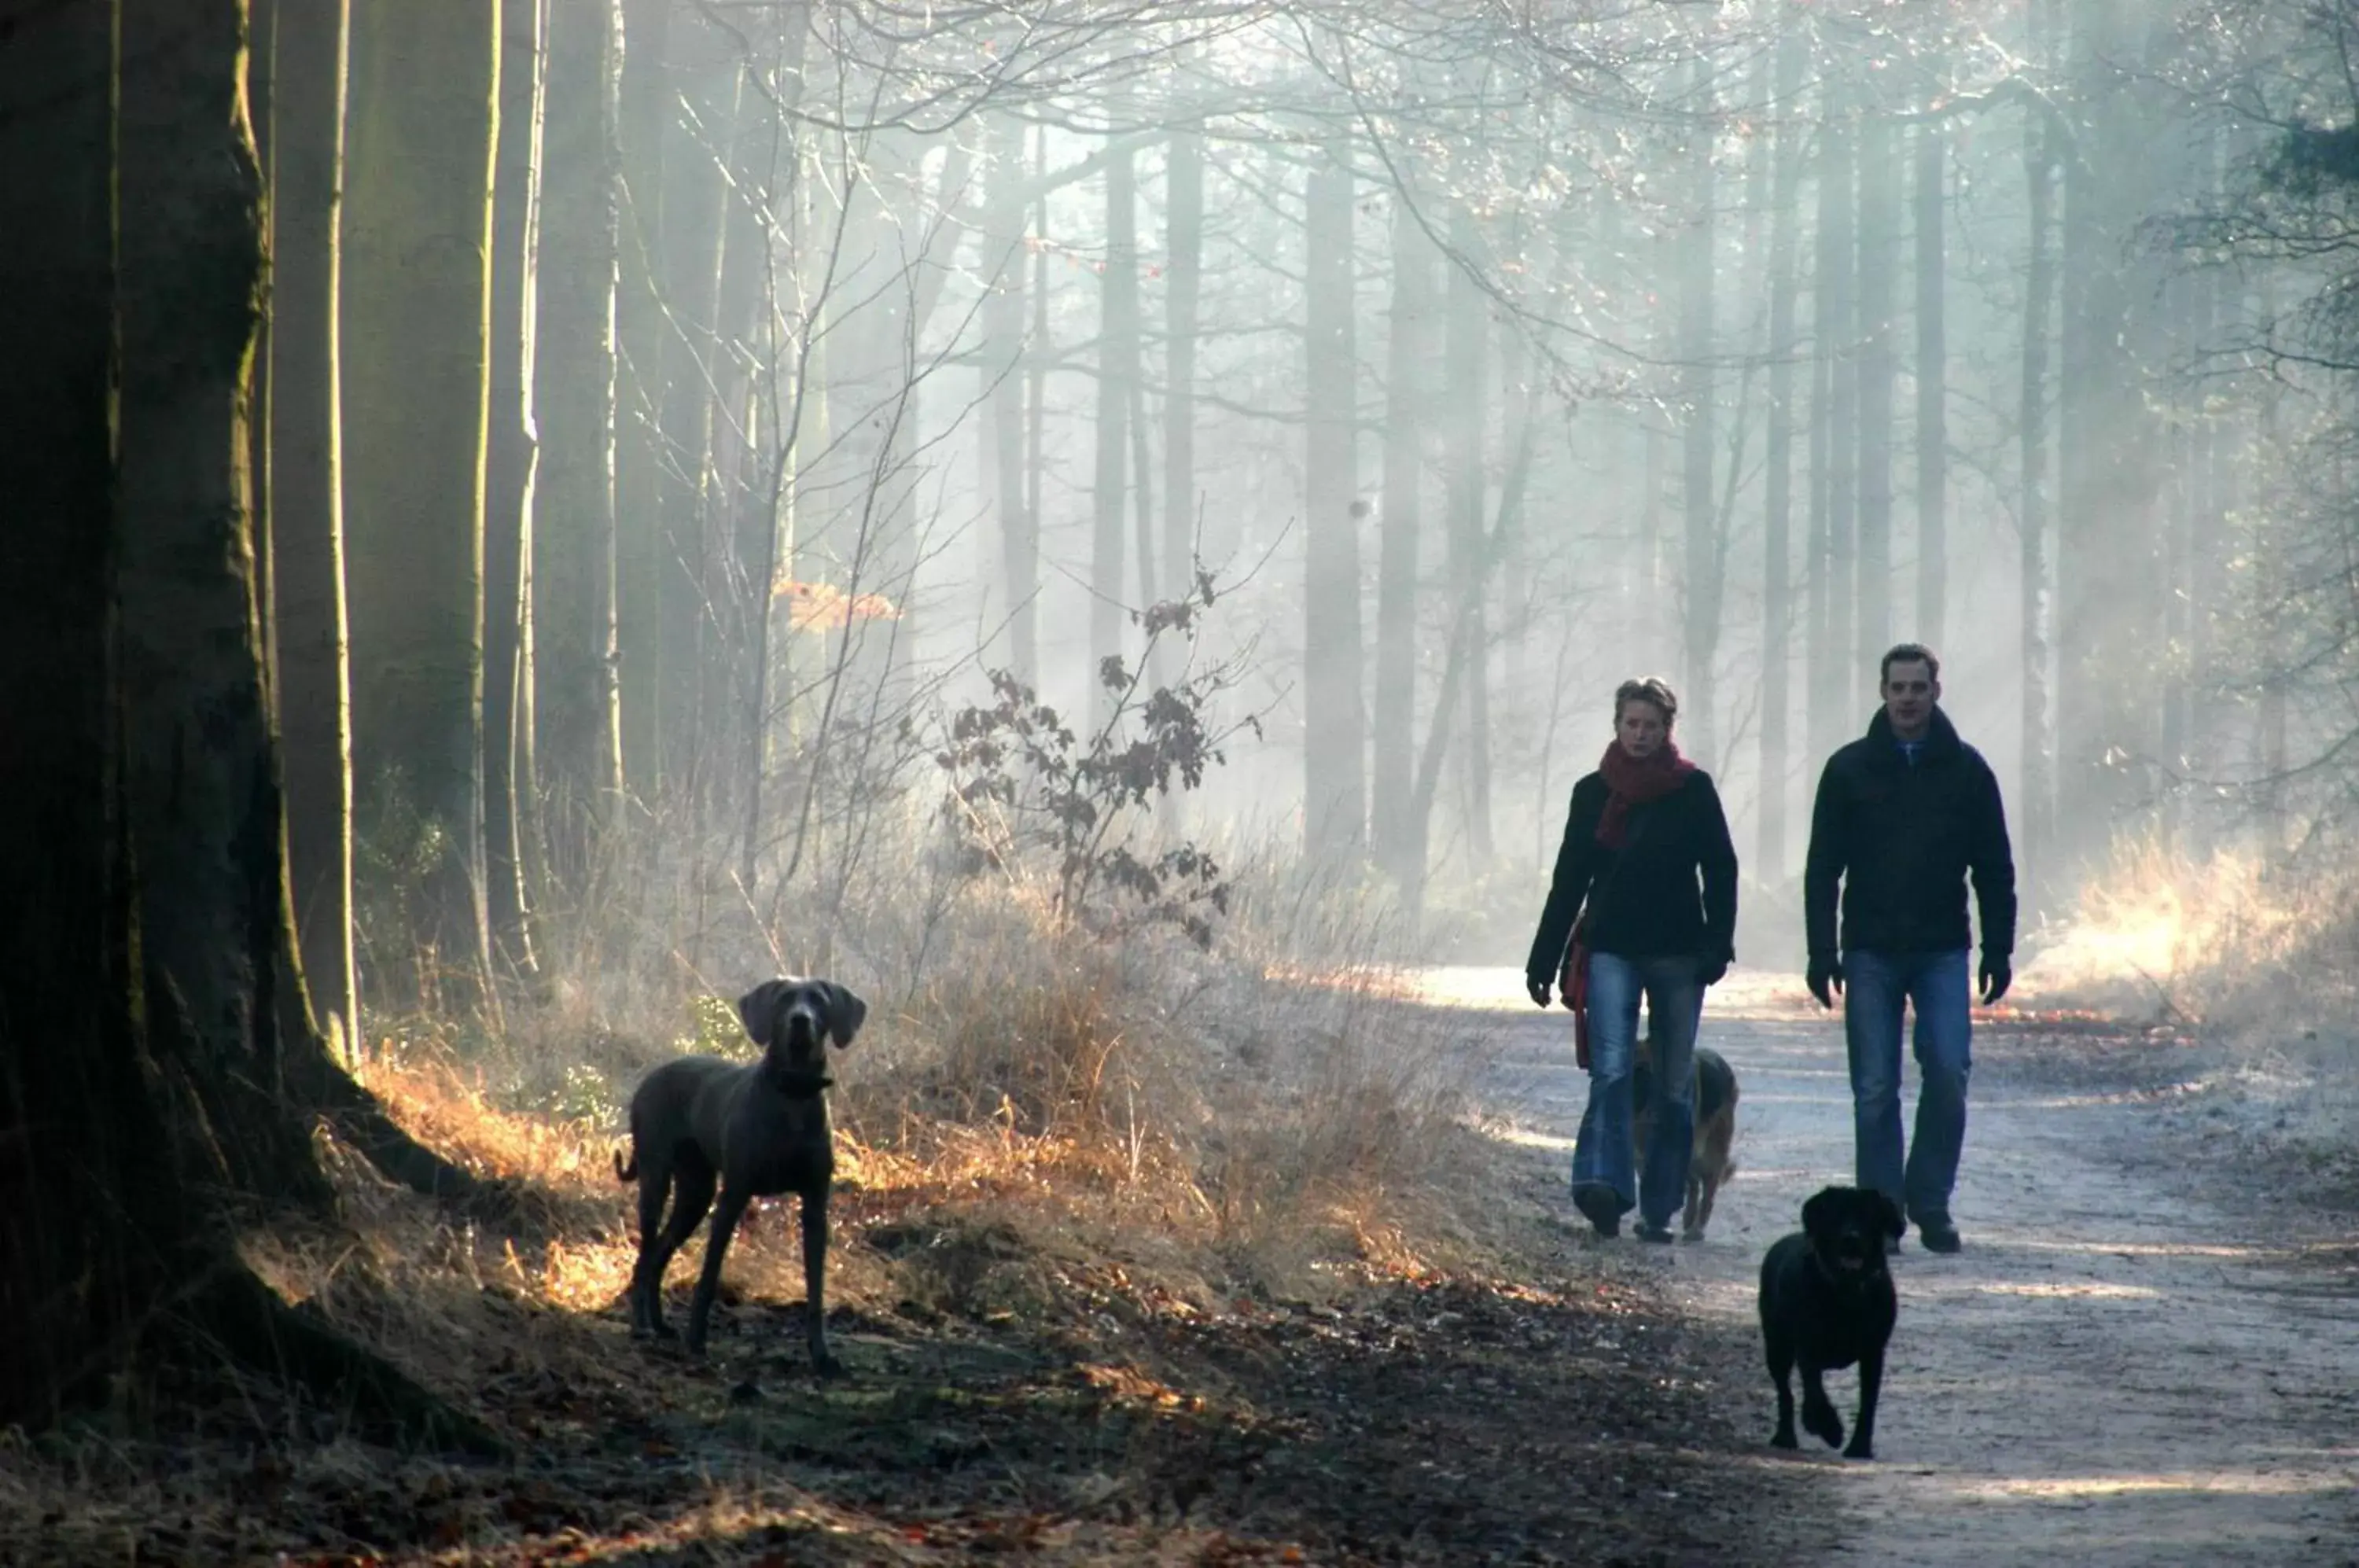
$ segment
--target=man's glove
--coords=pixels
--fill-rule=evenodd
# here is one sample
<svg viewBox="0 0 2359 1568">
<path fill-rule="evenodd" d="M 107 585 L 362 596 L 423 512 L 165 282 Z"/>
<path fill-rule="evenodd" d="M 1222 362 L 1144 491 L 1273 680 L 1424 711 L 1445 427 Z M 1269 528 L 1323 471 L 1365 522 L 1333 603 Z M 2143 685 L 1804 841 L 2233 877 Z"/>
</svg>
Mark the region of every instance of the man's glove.
<svg viewBox="0 0 2359 1568">
<path fill-rule="evenodd" d="M 1723 952 L 1698 960 L 1697 977 L 1700 985 L 1707 988 L 1717 985 L 1726 975 L 1733 963 L 1733 953 Z"/>
<path fill-rule="evenodd" d="M 1527 976 L 1527 993 L 1538 1007 L 1545 1008 L 1550 1005 L 1550 983 L 1546 977 Z"/>
<path fill-rule="evenodd" d="M 1982 1006 L 1994 1006 L 2006 996 L 2012 984 L 2012 972 L 2009 955 L 1986 953 L 1981 962 L 1979 975 Z"/>
<path fill-rule="evenodd" d="M 1806 982 L 1810 992 L 1823 1008 L 1832 1009 L 1835 996 L 1842 993 L 1843 985 L 1843 970 L 1839 959 L 1823 955 L 1812 955 L 1809 962 Z"/>
</svg>

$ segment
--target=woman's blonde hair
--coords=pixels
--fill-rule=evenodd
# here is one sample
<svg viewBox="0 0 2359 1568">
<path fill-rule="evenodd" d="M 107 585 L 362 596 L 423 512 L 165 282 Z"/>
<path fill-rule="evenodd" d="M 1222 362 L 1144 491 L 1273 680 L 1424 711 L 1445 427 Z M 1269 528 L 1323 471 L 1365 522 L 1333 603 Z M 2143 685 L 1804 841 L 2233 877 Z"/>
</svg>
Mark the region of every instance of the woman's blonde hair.
<svg viewBox="0 0 2359 1568">
<path fill-rule="evenodd" d="M 1625 705 L 1632 701 L 1642 701 L 1657 707 L 1662 713 L 1667 731 L 1675 725 L 1678 710 L 1678 700 L 1669 684 L 1658 678 L 1646 677 L 1624 681 L 1614 693 L 1614 720 L 1618 725 Z"/>
</svg>

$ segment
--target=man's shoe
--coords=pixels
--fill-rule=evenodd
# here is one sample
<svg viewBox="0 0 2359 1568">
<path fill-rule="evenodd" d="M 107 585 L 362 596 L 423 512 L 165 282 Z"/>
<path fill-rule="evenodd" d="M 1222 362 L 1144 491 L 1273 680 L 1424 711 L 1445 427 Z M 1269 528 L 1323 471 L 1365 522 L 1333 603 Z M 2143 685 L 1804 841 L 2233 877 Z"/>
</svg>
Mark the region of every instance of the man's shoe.
<svg viewBox="0 0 2359 1568">
<path fill-rule="evenodd" d="M 1573 1191 L 1573 1204 L 1591 1223 L 1596 1233 L 1603 1238 L 1614 1238 L 1619 1236 L 1621 1208 L 1619 1199 L 1611 1188 L 1603 1183 L 1589 1182 L 1576 1185 Z"/>
<path fill-rule="evenodd" d="M 1921 1244 L 1928 1252 L 1941 1255 L 1957 1255 L 1962 1249 L 1962 1238 L 1954 1226 L 1945 1222 L 1928 1224 L 1920 1222 L 1918 1227 Z"/>
<path fill-rule="evenodd" d="M 1653 1244 L 1669 1245 L 1674 1241 L 1673 1233 L 1665 1225 L 1642 1221 L 1636 1234 L 1641 1241 Z"/>
</svg>

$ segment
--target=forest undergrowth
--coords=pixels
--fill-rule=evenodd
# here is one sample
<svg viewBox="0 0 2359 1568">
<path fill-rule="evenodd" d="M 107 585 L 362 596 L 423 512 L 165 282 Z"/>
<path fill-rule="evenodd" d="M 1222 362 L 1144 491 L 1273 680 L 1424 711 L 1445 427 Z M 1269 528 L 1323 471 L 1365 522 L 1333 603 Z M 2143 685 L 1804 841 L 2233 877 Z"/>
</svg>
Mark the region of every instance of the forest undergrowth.
<svg viewBox="0 0 2359 1568">
<path fill-rule="evenodd" d="M 2121 843 L 2062 919 L 2035 936 L 2035 955 L 2020 974 L 2021 993 L 2029 1006 L 2085 1011 L 2144 1022 L 2155 1037 L 2190 1040 L 2202 1051 L 2199 1079 L 2206 1099 L 2195 1131 L 2270 1162 L 2294 1195 L 2336 1210 L 2359 1211 L 2359 875 L 2341 854 L 2264 855 L 2245 846 L 2197 853 L 2149 835 Z"/>
<path fill-rule="evenodd" d="M 1807 1477 L 1765 1472 L 1715 1389 L 1756 1376 L 1744 1336 L 1678 1318 L 1637 1269 L 1571 1237 L 1554 1218 L 1560 1171 L 1491 1136 L 1467 1090 L 1488 1050 L 1478 1014 L 1418 1007 L 1386 964 L 1386 916 L 1365 897 L 1229 846 L 1229 912 L 1208 946 L 1169 920 L 1120 927 L 1061 917 L 1047 886 L 1005 867 L 979 877 L 920 823 L 875 852 L 902 874 L 848 878 L 830 925 L 767 917 L 727 878 L 648 863 L 608 867 L 576 912 L 541 911 L 538 975 L 465 1016 L 423 1007 L 374 1016 L 360 1073 L 414 1133 L 480 1173 L 526 1183 L 540 1222 L 519 1233 L 473 1225 L 386 1183 L 321 1134 L 345 1223 L 255 1230 L 242 1251 L 272 1288 L 391 1358 L 500 1434 L 512 1457 L 482 1465 L 370 1449 L 332 1410 L 223 1371 L 124 1384 L 108 1410 L 0 1456 L 0 1560 L 335 1563 L 929 1563 L 1016 1552 L 1062 1562 L 1654 1561 L 1746 1540 L 1771 1562 L 1783 1519 L 1817 1506 Z M 732 1000 L 772 973 L 826 973 L 868 999 L 867 1028 L 835 1066 L 839 1177 L 829 1279 L 831 1331 L 850 1375 L 821 1383 L 803 1365 L 799 1249 L 789 1201 L 759 1203 L 732 1247 L 709 1365 L 629 1340 L 621 1298 L 636 1247 L 630 1191 L 614 1179 L 623 1102 L 645 1068 L 685 1050 L 749 1057 Z M 701 1236 L 672 1266 L 668 1296 L 676 1320 L 701 1259 Z"/>
</svg>

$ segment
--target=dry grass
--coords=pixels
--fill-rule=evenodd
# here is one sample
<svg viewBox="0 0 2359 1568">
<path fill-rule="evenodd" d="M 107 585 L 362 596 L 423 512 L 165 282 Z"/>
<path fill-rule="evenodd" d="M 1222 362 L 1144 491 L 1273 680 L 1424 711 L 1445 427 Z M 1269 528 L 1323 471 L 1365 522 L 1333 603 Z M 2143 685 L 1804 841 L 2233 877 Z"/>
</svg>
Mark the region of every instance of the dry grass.
<svg viewBox="0 0 2359 1568">
<path fill-rule="evenodd" d="M 0 1559 L 326 1563 L 949 1563 L 1019 1550 L 1053 1563 L 1353 1561 L 1446 1511 L 1465 1540 L 1437 1536 L 1427 1561 L 1484 1561 L 1492 1532 L 1534 1519 L 1566 1540 L 1660 1539 L 1673 1520 L 1635 1516 L 1597 1454 L 1565 1457 L 1573 1483 L 1506 1464 L 1562 1408 L 1685 1454 L 1711 1421 L 1703 1395 L 1666 1410 L 1653 1368 L 1536 1351 L 1590 1341 L 1647 1305 L 1596 1280 L 1535 1294 L 1498 1194 L 1527 1194 L 1535 1172 L 1472 1129 L 1456 1086 L 1476 1075 L 1480 1014 L 1417 1005 L 1396 973 L 1364 958 L 1381 921 L 1344 890 L 1261 873 L 1220 952 L 1147 935 L 1106 944 L 1059 927 L 1023 886 L 911 875 L 795 943 L 753 917 L 694 927 L 677 882 L 609 902 L 597 930 L 549 932 L 544 983 L 488 1018 L 379 1018 L 364 1077 L 414 1132 L 483 1174 L 523 1180 L 546 1195 L 555 1223 L 529 1239 L 480 1232 L 385 1182 L 325 1134 L 319 1149 L 343 1198 L 342 1225 L 251 1234 L 242 1250 L 266 1280 L 496 1427 L 529 1461 L 487 1471 L 364 1447 L 341 1417 L 223 1367 L 159 1423 L 99 1421 L 0 1452 Z M 831 1386 L 799 1380 L 800 1251 L 788 1204 L 757 1205 L 731 1248 L 710 1367 L 625 1343 L 618 1302 L 636 1250 L 631 1192 L 614 1178 L 620 1102 L 645 1066 L 685 1048 L 746 1054 L 726 997 L 813 953 L 872 1002 L 866 1031 L 836 1063 L 839 1168 L 830 1312 L 855 1377 Z M 1466 1417 L 1500 1497 L 1461 1508 L 1415 1432 L 1439 1411 Z M 1736 1345 L 1698 1342 L 1692 1387 L 1751 1362 Z M 1322 1478 L 1376 1464 L 1371 1497 L 1345 1499 Z M 674 1314 L 701 1260 L 701 1237 L 672 1268 Z M 1700 1465 L 1665 1456 L 1688 1498 L 1713 1484 Z M 1463 1389 L 1521 1388 L 1513 1409 L 1467 1405 Z M 1471 1312 L 1494 1327 L 1472 1338 L 1451 1326 Z M 1759 1505 L 1753 1480 L 1726 1509 Z"/>
<path fill-rule="evenodd" d="M 2236 849 L 2197 859 L 2146 838 L 2119 845 L 2107 870 L 2083 891 L 2071 914 L 2022 972 L 2019 994 L 2030 1007 L 2091 1010 L 2199 1031 L 2226 1053 L 2216 1079 L 2229 1129 L 2277 1160 L 2288 1179 L 2338 1204 L 2359 1199 L 2359 1031 L 2351 1021 L 2359 996 L 2359 869 L 2337 854 L 2314 853 L 2292 863 Z"/>
<path fill-rule="evenodd" d="M 590 892 L 572 909 L 541 911 L 538 982 L 502 996 L 496 1018 L 455 1018 L 419 1010 L 373 1020 L 364 1078 L 421 1138 L 485 1174 L 522 1177 L 568 1204 L 569 1232 L 529 1258 L 476 1259 L 533 1301 L 572 1312 L 606 1306 L 626 1274 L 635 1223 L 611 1170 L 629 1087 L 653 1063 L 684 1050 L 749 1056 L 729 1000 L 774 972 L 827 972 L 870 1000 L 868 1027 L 835 1067 L 840 1180 L 852 1228 L 902 1223 L 912 1212 L 971 1208 L 1025 1235 L 1024 1247 L 1088 1226 L 1152 1256 L 1190 1291 L 1252 1287 L 1315 1291 L 1343 1261 L 1414 1276 L 1430 1259 L 1472 1257 L 1483 1218 L 1462 1174 L 1477 1150 L 1460 1092 L 1484 1045 L 1465 1021 L 1396 1007 L 1407 989 L 1376 954 L 1397 946 L 1397 915 L 1362 884 L 1321 877 L 1259 845 L 1220 844 L 1237 878 L 1235 911 L 1212 953 L 1153 928 L 1109 942 L 1055 918 L 1043 884 L 1021 873 L 964 878 L 933 853 L 929 823 L 912 817 L 868 847 L 869 862 L 896 872 L 848 879 L 831 919 L 774 918 L 724 874 L 725 855 L 619 849 L 592 871 Z M 861 1260 L 855 1247 L 843 1272 L 851 1304 L 882 1308 L 936 1285 L 908 1278 L 924 1248 Z M 757 1296 L 799 1297 L 793 1247 L 756 1244 L 731 1256 L 731 1273 Z"/>
<path fill-rule="evenodd" d="M 2223 850 L 2198 859 L 2148 836 L 2123 843 L 2021 974 L 2026 990 L 2059 1006 L 2100 1008 L 2140 1015 L 2161 1008 L 2223 1028 L 2278 1027 L 2304 1020 L 2304 1015 L 2343 1012 L 2359 993 L 2359 870 L 2325 857 L 2288 865 L 2243 850 Z"/>
</svg>

